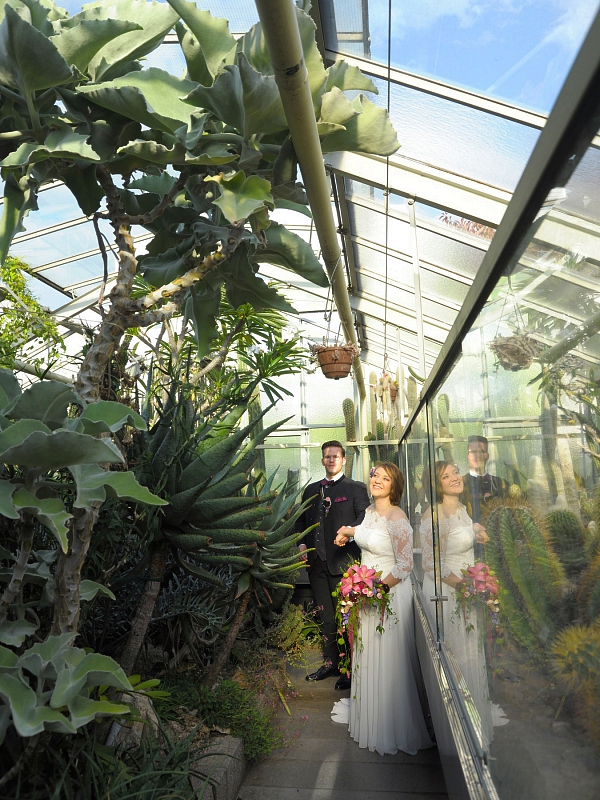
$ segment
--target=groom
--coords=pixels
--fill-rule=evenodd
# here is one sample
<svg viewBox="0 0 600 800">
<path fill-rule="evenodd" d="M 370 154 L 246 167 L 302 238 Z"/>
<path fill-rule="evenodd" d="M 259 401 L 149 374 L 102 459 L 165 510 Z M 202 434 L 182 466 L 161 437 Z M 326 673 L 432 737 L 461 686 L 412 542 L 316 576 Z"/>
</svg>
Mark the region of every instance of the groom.
<svg viewBox="0 0 600 800">
<path fill-rule="evenodd" d="M 331 594 L 339 583 L 349 561 L 360 556 L 360 550 L 353 541 L 342 547 L 336 546 L 334 542 L 339 527 L 359 525 L 370 502 L 365 484 L 346 477 L 343 470 L 346 463 L 345 451 L 340 441 L 334 440 L 322 444 L 322 461 L 326 475 L 324 479 L 308 485 L 302 496 L 303 502 L 314 496 L 313 501 L 296 522 L 296 531 L 300 532 L 313 525 L 318 524 L 305 538 L 299 549 L 315 548 L 303 557 L 308 563 L 308 572 L 315 603 L 319 610 L 323 643 L 323 665 L 315 672 L 305 678 L 310 681 L 317 681 L 339 674 L 338 665 L 337 626 L 335 619 L 335 602 Z M 344 676 L 340 676 L 335 687 L 341 690 L 349 688 L 350 680 Z"/>
</svg>

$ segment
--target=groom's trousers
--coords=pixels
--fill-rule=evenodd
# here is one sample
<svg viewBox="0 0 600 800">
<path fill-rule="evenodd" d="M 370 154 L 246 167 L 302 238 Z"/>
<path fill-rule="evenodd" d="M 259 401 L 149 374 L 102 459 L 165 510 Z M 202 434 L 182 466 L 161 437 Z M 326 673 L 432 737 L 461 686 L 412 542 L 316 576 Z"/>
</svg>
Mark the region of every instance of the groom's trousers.
<svg viewBox="0 0 600 800">
<path fill-rule="evenodd" d="M 341 579 L 341 574 L 333 575 L 329 572 L 326 562 L 316 556 L 308 571 L 310 584 L 313 592 L 315 605 L 317 608 L 321 623 L 321 630 L 323 638 L 323 658 L 325 663 L 329 662 L 337 668 L 339 658 L 339 649 L 337 643 L 337 626 L 335 618 L 336 602 L 331 593 L 336 589 Z"/>
</svg>

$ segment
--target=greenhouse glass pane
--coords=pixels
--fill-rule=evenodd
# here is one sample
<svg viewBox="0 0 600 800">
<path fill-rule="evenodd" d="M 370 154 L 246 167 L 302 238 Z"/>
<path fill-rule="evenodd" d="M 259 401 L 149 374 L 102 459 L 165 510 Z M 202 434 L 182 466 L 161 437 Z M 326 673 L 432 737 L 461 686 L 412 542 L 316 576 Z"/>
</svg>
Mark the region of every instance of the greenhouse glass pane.
<svg viewBox="0 0 600 800">
<path fill-rule="evenodd" d="M 88 222 L 59 230 L 55 232 L 23 241 L 16 241 L 11 248 L 12 255 L 17 256 L 31 267 L 37 267 L 98 248 L 98 242 L 92 222 Z M 109 224 L 106 220 L 99 220 L 99 228 L 110 239 L 112 233 Z"/>
<path fill-rule="evenodd" d="M 446 268 L 458 274 L 472 279 L 477 272 L 485 254 L 485 252 L 460 242 L 424 229 L 419 227 L 417 233 L 418 238 L 419 260 Z"/>
<path fill-rule="evenodd" d="M 38 196 L 38 210 L 32 211 L 24 218 L 23 223 L 26 233 L 30 233 L 75 219 L 83 217 L 83 213 L 70 190 L 64 184 L 40 192 Z M 18 243 L 18 237 L 15 237 L 14 243 Z"/>
<path fill-rule="evenodd" d="M 101 256 L 97 255 L 64 264 L 45 270 L 41 274 L 47 279 L 58 285 L 67 287 L 94 278 L 100 278 L 103 276 L 104 268 Z M 117 263 L 116 260 L 111 258 L 109 262 L 109 274 L 116 272 Z"/>
<path fill-rule="evenodd" d="M 187 68 L 184 56 L 180 46 L 178 42 L 168 42 L 163 44 L 145 57 L 144 67 L 155 67 L 168 72 L 173 75 L 180 76 L 187 72 Z"/>
<path fill-rule="evenodd" d="M 386 233 L 386 218 L 384 214 L 349 201 L 348 209 L 351 225 L 352 233 L 376 243 L 381 246 L 385 246 L 386 240 L 396 251 L 407 253 L 412 252 L 410 227 L 407 223 L 389 216 Z"/>
<path fill-rule="evenodd" d="M 549 113 L 598 8 L 598 4 L 592 0 L 574 0 L 568 4 L 560 0 L 543 3 L 529 0 L 521 4 L 466 1 L 460 2 L 393 3 L 391 66 L 465 88 L 521 106 Z M 356 14 L 356 6 L 361 7 L 362 3 L 350 3 L 346 0 L 333 0 L 337 30 L 355 30 L 360 20 L 370 36 L 371 59 L 380 63 L 388 63 L 389 0 L 367 0 L 368 11 L 364 19 Z M 337 49 L 341 52 L 350 52 L 346 41 L 338 35 Z M 347 7 L 355 11 L 351 21 L 347 20 Z M 335 48 L 334 36 L 330 36 L 328 46 Z M 330 5 L 332 0 L 321 0 L 321 6 Z"/>
</svg>

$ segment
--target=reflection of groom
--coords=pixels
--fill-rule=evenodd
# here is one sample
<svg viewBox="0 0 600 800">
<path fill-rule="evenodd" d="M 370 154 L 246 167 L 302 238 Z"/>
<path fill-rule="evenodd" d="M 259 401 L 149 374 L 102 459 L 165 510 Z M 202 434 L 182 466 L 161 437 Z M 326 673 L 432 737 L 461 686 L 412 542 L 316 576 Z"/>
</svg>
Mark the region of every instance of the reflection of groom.
<svg viewBox="0 0 600 800">
<path fill-rule="evenodd" d="M 344 448 L 339 441 L 329 441 L 322 445 L 322 464 L 325 468 L 327 478 L 308 485 L 302 496 L 302 502 L 316 495 L 312 503 L 299 518 L 296 524 L 296 531 L 300 532 L 317 523 L 317 527 L 306 536 L 299 549 L 314 548 L 313 552 L 307 554 L 309 567 L 308 572 L 315 603 L 319 610 L 323 640 L 323 654 L 324 664 L 315 672 L 307 676 L 307 680 L 316 681 L 339 674 L 338 665 L 337 628 L 335 618 L 335 602 L 332 596 L 349 561 L 360 556 L 360 550 L 353 541 L 342 547 L 336 546 L 334 542 L 339 527 L 359 525 L 370 502 L 365 485 L 346 477 L 343 472 L 346 461 Z M 340 689 L 349 688 L 349 679 L 342 675 L 337 681 L 336 688 Z"/>
<path fill-rule="evenodd" d="M 473 435 L 468 437 L 468 461 L 470 470 L 464 481 L 465 487 L 461 499 L 474 523 L 481 523 L 486 503 L 491 499 L 505 497 L 509 485 L 501 478 L 487 472 L 487 463 L 489 459 L 488 440 L 483 436 Z"/>
</svg>

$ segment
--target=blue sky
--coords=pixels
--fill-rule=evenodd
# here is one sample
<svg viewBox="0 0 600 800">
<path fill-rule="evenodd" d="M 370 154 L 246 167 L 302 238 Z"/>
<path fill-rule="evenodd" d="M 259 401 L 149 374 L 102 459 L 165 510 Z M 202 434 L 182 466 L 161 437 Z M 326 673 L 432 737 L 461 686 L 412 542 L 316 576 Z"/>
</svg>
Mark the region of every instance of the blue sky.
<svg viewBox="0 0 600 800">
<path fill-rule="evenodd" d="M 392 0 L 392 65 L 508 100 L 518 105 L 549 113 L 599 6 L 598 0 L 419 0 L 409 3 L 404 0 Z M 387 64 L 388 0 L 369 0 L 369 21 L 372 58 Z M 356 4 L 358 0 L 336 0 L 336 8 L 341 12 Z"/>
</svg>

